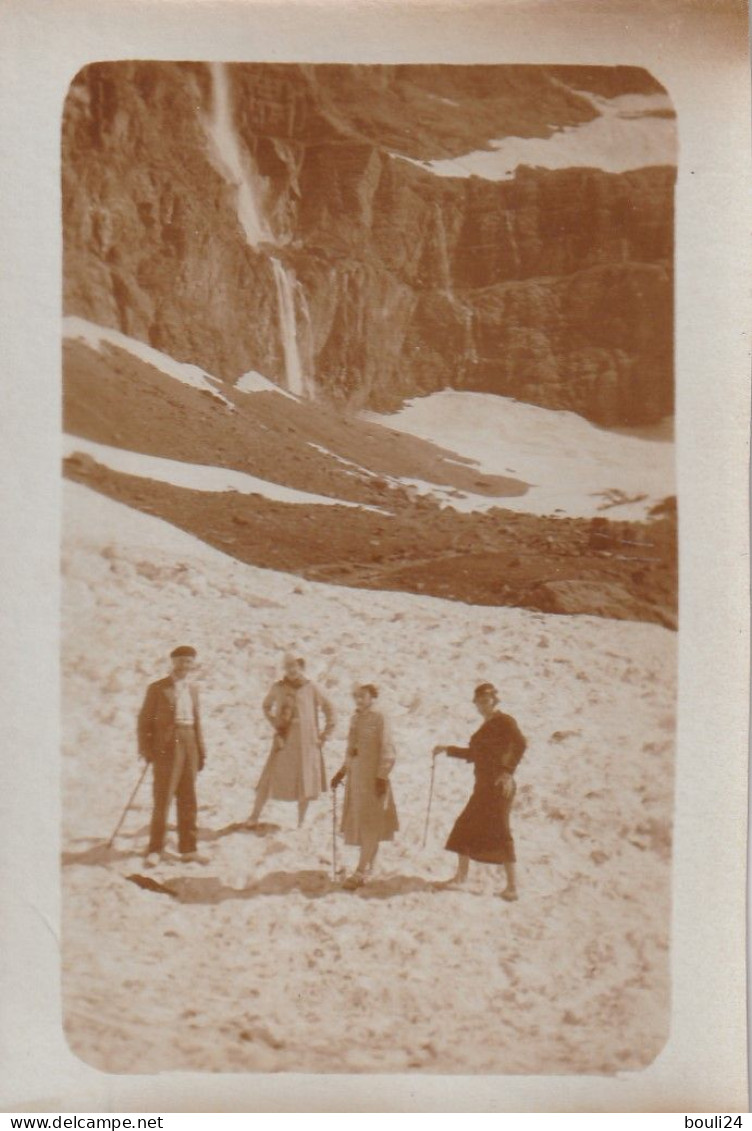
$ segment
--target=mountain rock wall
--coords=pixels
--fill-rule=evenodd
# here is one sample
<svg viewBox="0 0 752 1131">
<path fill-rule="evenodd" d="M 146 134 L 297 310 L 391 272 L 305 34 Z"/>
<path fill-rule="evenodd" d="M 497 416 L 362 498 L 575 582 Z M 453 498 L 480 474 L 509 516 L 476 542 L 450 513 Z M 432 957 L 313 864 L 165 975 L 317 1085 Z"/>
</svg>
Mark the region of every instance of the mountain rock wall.
<svg viewBox="0 0 752 1131">
<path fill-rule="evenodd" d="M 523 168 L 509 181 L 438 177 L 418 162 L 468 152 L 503 134 L 547 136 L 552 125 L 577 125 L 594 117 L 593 104 L 544 67 L 330 67 L 235 65 L 228 68 L 235 129 L 249 160 L 255 195 L 269 228 L 271 245 L 248 246 L 237 212 L 238 188 L 212 155 L 207 126 L 214 99 L 211 70 L 202 64 L 112 63 L 88 66 L 71 84 L 63 121 L 64 311 L 113 327 L 232 382 L 251 368 L 284 384 L 285 360 L 272 254 L 296 281 L 298 338 L 303 363 L 322 396 L 359 407 L 394 408 L 404 398 L 447 386 L 500 393 L 549 407 L 571 409 L 605 425 L 655 422 L 672 410 L 672 261 L 674 169 L 660 166 L 618 175 L 582 168 L 553 171 Z M 616 67 L 610 84 L 631 89 L 636 74 Z"/>
</svg>

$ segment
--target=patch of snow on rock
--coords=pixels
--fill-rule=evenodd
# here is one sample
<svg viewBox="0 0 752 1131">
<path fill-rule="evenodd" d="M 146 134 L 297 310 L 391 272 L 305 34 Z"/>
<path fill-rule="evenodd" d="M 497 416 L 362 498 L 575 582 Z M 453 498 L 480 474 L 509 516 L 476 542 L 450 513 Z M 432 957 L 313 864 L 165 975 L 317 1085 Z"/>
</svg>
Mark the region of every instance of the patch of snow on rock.
<svg viewBox="0 0 752 1131">
<path fill-rule="evenodd" d="M 516 477 L 530 485 L 526 494 L 495 499 L 480 496 L 451 500 L 452 505 L 480 510 L 494 505 L 524 513 L 543 515 L 559 513 L 574 517 L 590 517 L 601 513 L 612 492 L 620 492 L 627 498 L 644 495 L 645 499 L 608 508 L 607 514 L 620 519 L 641 519 L 656 502 L 675 493 L 674 443 L 623 435 L 599 428 L 575 413 L 548 409 L 492 394 L 446 390 L 410 401 L 397 413 L 388 417 L 365 412 L 365 418 L 431 442 L 473 462 L 485 474 Z"/>
<path fill-rule="evenodd" d="M 234 491 L 244 494 L 259 495 L 274 501 L 291 504 L 342 506 L 373 510 L 383 514 L 379 509 L 348 501 L 298 490 L 232 469 L 208 465 L 187 463 L 100 444 L 75 436 L 65 435 L 63 439 L 63 450 L 65 457 L 80 454 L 88 456 L 100 464 L 116 472 L 150 479 L 195 491 L 219 492 Z"/>
<path fill-rule="evenodd" d="M 174 378 L 182 383 L 209 393 L 233 411 L 235 406 L 218 390 L 221 383 L 218 379 L 197 366 L 177 361 L 170 356 L 140 341 L 113 329 L 101 326 L 76 316 L 68 316 L 63 319 L 63 335 L 67 338 L 84 342 L 92 349 L 99 351 L 104 343 L 125 351 L 168 376 Z"/>
<path fill-rule="evenodd" d="M 471 152 L 455 158 L 426 161 L 404 158 L 439 176 L 452 177 L 476 176 L 492 181 L 511 179 L 520 166 L 560 169 L 574 167 L 590 167 L 616 173 L 657 165 L 675 165 L 677 161 L 677 132 L 670 101 L 666 95 L 625 95 L 610 99 L 578 92 L 589 99 L 598 112 L 598 117 L 583 124 L 558 129 L 548 138 L 511 136 L 491 141 L 490 149 Z"/>
<path fill-rule="evenodd" d="M 294 400 L 299 400 L 294 395 L 276 384 L 256 371 L 250 370 L 239 378 L 233 387 L 240 392 L 250 394 L 260 392 L 273 392 L 287 397 Z"/>
</svg>

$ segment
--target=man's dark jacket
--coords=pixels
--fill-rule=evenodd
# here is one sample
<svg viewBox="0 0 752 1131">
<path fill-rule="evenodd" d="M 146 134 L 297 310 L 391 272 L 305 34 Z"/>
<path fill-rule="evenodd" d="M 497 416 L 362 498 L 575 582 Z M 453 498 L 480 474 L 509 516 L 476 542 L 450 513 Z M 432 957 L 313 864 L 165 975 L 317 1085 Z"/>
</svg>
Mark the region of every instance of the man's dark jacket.
<svg viewBox="0 0 752 1131">
<path fill-rule="evenodd" d="M 176 692 L 174 680 L 169 676 L 149 685 L 138 719 L 138 739 L 139 755 L 150 763 L 164 760 L 172 756 L 175 748 L 176 724 Z M 198 693 L 195 686 L 189 682 L 189 689 L 193 706 L 194 730 L 199 756 L 198 769 L 203 768 L 206 753 L 202 734 Z"/>
</svg>

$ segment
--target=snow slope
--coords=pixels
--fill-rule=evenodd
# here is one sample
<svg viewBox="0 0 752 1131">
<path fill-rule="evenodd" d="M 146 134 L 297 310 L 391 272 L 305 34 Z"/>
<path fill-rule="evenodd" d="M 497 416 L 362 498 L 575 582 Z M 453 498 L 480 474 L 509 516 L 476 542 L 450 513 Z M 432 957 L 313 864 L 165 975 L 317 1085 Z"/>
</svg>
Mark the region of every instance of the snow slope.
<svg viewBox="0 0 752 1131">
<path fill-rule="evenodd" d="M 609 517 L 642 520 L 652 505 L 675 492 L 673 443 L 614 433 L 597 427 L 574 413 L 548 409 L 491 394 L 447 390 L 410 401 L 393 416 L 362 412 L 362 419 L 421 438 L 476 464 L 480 472 L 514 478 L 521 493 L 494 496 L 433 484 L 422 478 L 377 474 L 314 442 L 309 445 L 360 478 L 382 479 L 392 486 L 402 485 L 416 495 L 430 494 L 442 504 L 460 511 L 484 511 L 496 505 L 528 514 L 588 517 L 602 512 L 614 494 L 643 499 L 607 507 Z M 284 487 L 237 471 L 160 459 L 76 439 L 67 443 L 66 451 L 82 450 L 110 468 L 198 490 L 255 493 L 287 502 L 340 502 L 334 499 Z M 84 341 L 94 350 L 110 343 L 185 384 L 219 397 L 228 407 L 235 408 L 218 390 L 221 383 L 195 366 L 185 364 L 124 335 L 74 317 L 65 318 L 65 335 Z M 298 399 L 251 371 L 234 386 L 238 392 L 276 392 L 296 403 Z"/>
<path fill-rule="evenodd" d="M 599 116 L 585 123 L 556 130 L 548 138 L 508 136 L 492 142 L 490 150 L 475 151 L 456 158 L 426 161 L 404 158 L 440 176 L 453 177 L 476 176 L 495 181 L 513 178 L 519 166 L 559 169 L 581 166 L 597 168 L 612 173 L 620 173 L 648 166 L 677 164 L 677 132 L 670 99 L 664 94 L 641 95 L 629 94 L 610 99 L 583 92 L 577 92 L 591 101 Z"/>
<path fill-rule="evenodd" d="M 78 437 L 64 435 L 63 440 L 63 455 L 69 456 L 79 453 L 89 456 L 99 464 L 121 473 L 150 479 L 191 490 L 214 492 L 234 491 L 245 494 L 256 494 L 275 501 L 291 504 L 322 505 L 353 507 L 384 513 L 377 508 L 299 490 L 228 468 L 201 464 L 194 464 L 158 457 L 101 444 Z"/>
<path fill-rule="evenodd" d="M 670 850 L 673 779 L 675 635 L 657 626 L 584 617 L 555 617 L 515 609 L 476 607 L 402 594 L 333 588 L 243 565 L 166 524 L 66 482 L 63 561 L 63 984 L 67 1036 L 77 1054 L 105 1071 L 130 1073 L 168 1070 L 373 1072 L 614 1073 L 651 1062 L 667 1037 Z M 328 797 L 313 804 L 305 827 L 297 832 L 291 806 L 270 806 L 265 837 L 241 830 L 270 740 L 259 704 L 288 646 L 301 651 L 338 710 L 339 721 L 325 760 L 331 774 L 341 760 L 354 679 L 374 680 L 394 721 L 399 757 L 392 779 L 402 826 L 396 842 L 383 848 L 373 883 L 353 896 L 331 882 L 331 816 Z M 198 646 L 209 758 L 199 782 L 201 844 L 212 860 L 205 868 L 168 861 L 156 872 L 181 898 L 141 889 L 124 878 L 140 871 L 149 813 L 148 789 L 144 786 L 111 854 L 101 851 L 139 774 L 134 745 L 134 721 L 147 682 L 164 674 L 170 647 L 185 641 Z M 427 848 L 421 849 L 432 744 L 464 741 L 477 724 L 469 695 L 480 679 L 494 679 L 530 744 L 519 770 L 515 825 L 522 897 L 514 906 L 501 902 L 494 868 L 475 865 L 468 892 L 433 892 L 427 881 L 447 875 L 454 861 L 441 847 L 471 787 L 467 767 L 439 759 Z"/>
<path fill-rule="evenodd" d="M 477 463 L 479 470 L 488 474 L 511 475 L 531 485 L 524 495 L 505 497 L 501 505 L 510 510 L 541 515 L 559 513 L 586 518 L 599 513 L 613 490 L 628 496 L 645 495 L 645 499 L 608 508 L 608 516 L 620 519 L 641 519 L 653 503 L 675 492 L 674 445 L 670 442 L 618 434 L 599 428 L 574 413 L 551 410 L 491 394 L 446 390 L 410 401 L 397 413 L 386 417 L 367 413 L 366 418 L 437 444 Z"/>
<path fill-rule="evenodd" d="M 77 316 L 68 316 L 63 319 L 63 337 L 82 341 L 95 350 L 100 350 L 103 345 L 109 345 L 123 350 L 167 375 L 185 384 L 209 393 L 230 408 L 235 409 L 233 403 L 219 391 L 220 381 L 197 366 L 177 361 L 170 356 L 116 330 L 93 323 Z"/>
</svg>

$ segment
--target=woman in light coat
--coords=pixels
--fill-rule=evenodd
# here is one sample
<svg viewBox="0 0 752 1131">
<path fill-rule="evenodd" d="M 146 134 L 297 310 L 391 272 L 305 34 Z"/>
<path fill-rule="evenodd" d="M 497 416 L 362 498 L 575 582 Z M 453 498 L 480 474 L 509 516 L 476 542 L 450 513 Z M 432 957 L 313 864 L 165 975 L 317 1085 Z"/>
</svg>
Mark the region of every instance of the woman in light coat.
<svg viewBox="0 0 752 1131">
<path fill-rule="evenodd" d="M 263 703 L 264 714 L 275 732 L 271 750 L 256 788 L 255 805 L 246 826 L 251 828 L 258 824 L 263 808 L 268 800 L 296 801 L 298 805 L 298 826 L 302 825 L 309 802 L 327 789 L 322 749 L 334 729 L 335 715 L 332 704 L 319 688 L 305 676 L 303 659 L 288 654 L 284 660 L 284 678 L 273 685 Z M 324 716 L 324 728 L 320 730 L 320 715 Z"/>
<path fill-rule="evenodd" d="M 360 854 L 356 870 L 343 884 L 346 889 L 353 890 L 361 886 L 373 864 L 381 841 L 392 840 L 399 826 L 389 778 L 396 756 L 389 722 L 384 713 L 374 705 L 379 691 L 373 684 L 364 684 L 354 691 L 356 707 L 350 726 L 345 763 L 330 782 L 334 790 L 345 781 L 345 797 L 341 828 L 346 844 L 360 846 Z"/>
</svg>

